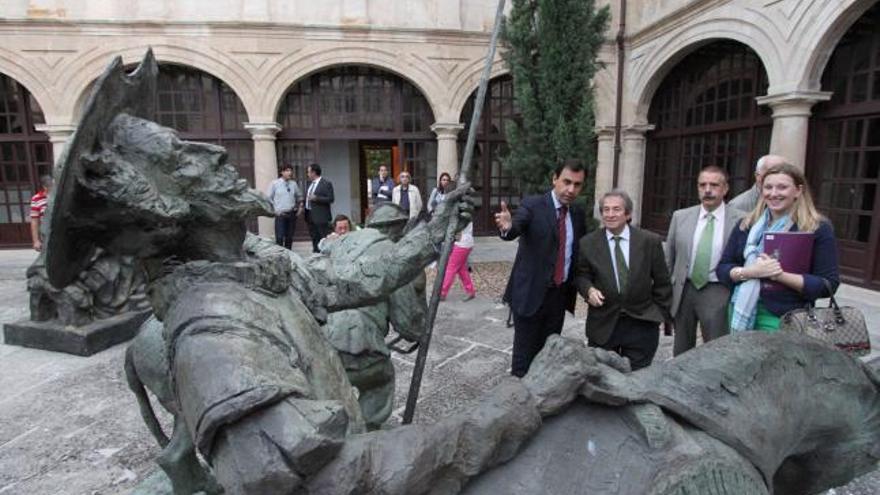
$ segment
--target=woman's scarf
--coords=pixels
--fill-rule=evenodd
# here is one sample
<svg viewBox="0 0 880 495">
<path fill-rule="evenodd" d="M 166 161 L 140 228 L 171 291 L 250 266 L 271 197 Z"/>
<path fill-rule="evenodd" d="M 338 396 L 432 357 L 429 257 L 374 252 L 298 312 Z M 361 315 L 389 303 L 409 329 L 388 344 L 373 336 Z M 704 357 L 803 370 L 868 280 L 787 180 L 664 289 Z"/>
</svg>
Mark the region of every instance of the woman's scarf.
<svg viewBox="0 0 880 495">
<path fill-rule="evenodd" d="M 730 332 L 736 332 L 754 329 L 757 310 L 757 305 L 761 288 L 761 279 L 751 279 L 738 284 L 734 289 L 731 301 L 732 305 L 732 312 L 730 326 Z M 763 213 L 749 231 L 747 241 L 743 253 L 745 261 L 743 267 L 752 266 L 763 251 L 764 237 L 765 232 L 777 232 L 790 230 L 792 224 L 790 216 L 786 214 L 768 226 L 770 219 L 769 210 L 765 209 Z"/>
</svg>

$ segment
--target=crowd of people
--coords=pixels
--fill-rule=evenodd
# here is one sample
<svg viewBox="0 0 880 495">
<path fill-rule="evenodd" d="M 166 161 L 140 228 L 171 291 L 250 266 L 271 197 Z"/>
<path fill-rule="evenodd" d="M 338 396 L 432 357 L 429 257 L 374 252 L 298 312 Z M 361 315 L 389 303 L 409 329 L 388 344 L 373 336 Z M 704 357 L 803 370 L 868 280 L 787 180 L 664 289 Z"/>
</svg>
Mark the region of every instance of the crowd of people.
<svg viewBox="0 0 880 495">
<path fill-rule="evenodd" d="M 332 205 L 334 198 L 332 183 L 321 176 L 320 164 L 312 164 L 307 167 L 308 184 L 304 195 L 294 175 L 294 168 L 289 164 L 283 164 L 280 170 L 280 176 L 271 183 L 266 193 L 274 208 L 275 241 L 279 245 L 291 250 L 298 216 L 305 215 L 314 253 L 321 252 L 325 245 L 358 228 L 348 216 L 341 214 L 332 217 Z M 405 170 L 400 172 L 397 184 L 389 173 L 389 167 L 383 164 L 378 167 L 376 175 L 367 181 L 368 212 L 372 212 L 387 202 L 398 206 L 409 220 L 428 220 L 435 210 L 455 187 L 450 173 L 442 172 L 438 178 L 437 185 L 430 192 L 427 202 L 423 202 L 421 191 L 412 182 L 411 172 Z M 445 300 L 456 278 L 460 280 L 465 293 L 464 302 L 473 299 L 476 293 L 470 274 L 471 268 L 468 259 L 474 245 L 473 225 L 469 224 L 456 237 L 442 284 L 441 300 Z"/>
<path fill-rule="evenodd" d="M 726 203 L 730 180 L 724 168 L 707 165 L 697 177 L 698 204 L 673 212 L 666 239 L 631 224 L 633 202 L 625 191 L 616 189 L 602 194 L 598 201 L 601 228 L 587 234 L 585 210 L 575 202 L 585 184 L 586 170 L 578 160 L 567 160 L 554 171 L 550 192 L 524 198 L 514 213 L 503 202 L 494 220 L 503 240 L 521 240 L 502 300 L 510 305 L 514 326 L 511 374 L 522 377 L 549 336 L 562 330 L 566 311 L 573 312 L 578 293 L 589 305 L 585 331 L 589 345 L 608 349 L 628 358 L 634 370 L 650 365 L 658 347 L 660 328 L 674 335 L 673 355 L 678 355 L 696 346 L 698 329 L 704 343 L 739 330 L 778 331 L 783 314 L 832 295 L 839 285 L 837 242 L 830 222 L 818 212 L 802 170 L 776 155 L 766 155 L 756 162 L 755 185 Z M 333 184 L 322 176 L 321 166 L 315 162 L 307 167 L 307 184 L 303 192 L 289 164 L 282 165 L 279 177 L 271 183 L 266 193 L 275 210 L 275 243 L 290 250 L 298 216 L 304 216 L 314 252 L 357 228 L 347 215 L 332 216 Z M 386 165 L 382 165 L 367 185 L 370 212 L 387 202 L 396 205 L 408 219 L 427 219 L 455 186 L 450 174 L 442 173 L 425 203 L 408 170 L 401 171 L 395 184 Z M 445 300 L 456 278 L 460 279 L 467 301 L 476 297 L 468 260 L 474 244 L 472 223 L 457 235 L 441 287 L 441 300 Z M 798 232 L 809 236 L 808 269 L 793 272 L 787 271 L 779 253 L 764 249 L 768 233 Z M 31 200 L 31 232 L 35 251 L 42 248 L 40 225 L 53 179 L 41 177 L 42 188 Z"/>
<path fill-rule="evenodd" d="M 601 228 L 586 234 L 583 209 L 575 201 L 585 182 L 586 171 L 580 162 L 571 159 L 558 166 L 553 175 L 551 190 L 544 194 L 525 198 L 513 214 L 504 203 L 494 219 L 503 240 L 520 239 L 517 254 L 503 299 L 511 308 L 514 328 L 511 374 L 522 377 L 550 334 L 561 332 L 566 310 L 573 312 L 577 292 L 589 304 L 585 332 L 590 346 L 605 348 L 629 359 L 633 371 L 650 365 L 658 347 L 660 329 L 674 335 L 674 356 L 695 347 L 698 327 L 704 342 L 741 330 L 778 331 L 783 314 L 832 295 L 839 285 L 837 245 L 831 223 L 817 211 L 803 172 L 780 156 L 768 155 L 757 161 L 754 186 L 726 203 L 730 180 L 724 168 L 707 166 L 697 175 L 698 204 L 673 212 L 665 242 L 660 236 L 631 224 L 633 203 L 626 191 L 616 189 L 602 194 L 598 201 Z M 785 253 L 787 259 L 803 257 L 801 269 L 782 259 L 782 252 L 765 247 L 766 235 L 787 232 L 806 234 L 796 251 Z"/>
</svg>

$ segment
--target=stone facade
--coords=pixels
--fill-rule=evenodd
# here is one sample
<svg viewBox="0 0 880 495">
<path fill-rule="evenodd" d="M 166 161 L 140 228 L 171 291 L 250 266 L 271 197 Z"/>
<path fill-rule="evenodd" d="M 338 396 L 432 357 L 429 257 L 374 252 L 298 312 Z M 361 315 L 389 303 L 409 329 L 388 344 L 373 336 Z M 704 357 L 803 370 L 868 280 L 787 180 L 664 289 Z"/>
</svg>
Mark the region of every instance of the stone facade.
<svg viewBox="0 0 880 495">
<path fill-rule="evenodd" d="M 494 0 L 337 0 L 324 2 L 268 0 L 82 2 L 75 0 L 13 0 L 0 4 L 0 72 L 25 85 L 43 109 L 46 123 L 39 128 L 50 136 L 58 156 L 91 84 L 112 56 L 121 55 L 126 62 L 135 62 L 151 45 L 160 61 L 191 66 L 216 76 L 234 90 L 244 104 L 255 143 L 256 185 L 262 190 L 275 175 L 276 161 L 272 146 L 279 127 L 276 117 L 282 98 L 294 82 L 323 69 L 344 64 L 366 64 L 396 73 L 415 85 L 426 97 L 437 121 L 432 128 L 438 135 L 438 172 L 458 169 L 456 140 L 462 108 L 477 86 L 496 7 Z M 613 16 L 601 58 L 606 65 L 596 78 L 599 157 L 597 188 L 599 193 L 615 185 L 628 189 L 636 201 L 635 220 L 640 218 L 647 132 L 653 127 L 647 116 L 654 92 L 678 61 L 698 47 L 720 39 L 736 40 L 754 50 L 763 62 L 769 81 L 768 92 L 757 101 L 773 110 L 772 152 L 782 154 L 803 166 L 808 125 L 812 105 L 831 96 L 820 84 L 822 72 L 839 38 L 876 0 L 629 0 L 627 4 L 619 176 L 613 174 L 617 57 L 615 35 L 619 25 L 619 2 L 603 0 L 599 4 L 610 3 Z M 506 72 L 499 58 L 493 69 L 494 76 Z"/>
</svg>

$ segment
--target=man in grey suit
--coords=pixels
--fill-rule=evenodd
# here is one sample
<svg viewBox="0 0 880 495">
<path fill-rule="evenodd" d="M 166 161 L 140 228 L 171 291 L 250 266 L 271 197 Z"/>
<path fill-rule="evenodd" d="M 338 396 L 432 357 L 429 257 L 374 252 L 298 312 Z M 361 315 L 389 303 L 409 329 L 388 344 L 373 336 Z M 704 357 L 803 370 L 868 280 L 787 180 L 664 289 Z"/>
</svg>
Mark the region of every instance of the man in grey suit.
<svg viewBox="0 0 880 495">
<path fill-rule="evenodd" d="M 738 195 L 729 202 L 728 206 L 741 211 L 746 214 L 752 211 L 757 204 L 761 191 L 764 173 L 771 167 L 779 164 L 788 162 L 787 158 L 777 155 L 765 155 L 757 160 L 755 174 L 755 183 L 752 187 Z"/>
<path fill-rule="evenodd" d="M 613 190 L 603 195 L 599 203 L 604 228 L 595 230 L 580 240 L 575 283 L 579 292 L 587 301 L 590 306 L 587 316 L 586 331 L 590 346 L 603 348 L 628 358 L 634 371 L 651 364 L 659 342 L 659 325 L 670 318 L 671 284 L 660 237 L 646 230 L 628 226 L 634 204 L 625 191 Z"/>
<path fill-rule="evenodd" d="M 697 182 L 700 204 L 675 211 L 671 221 L 666 244 L 667 263 L 672 273 L 673 293 L 671 312 L 674 318 L 674 340 L 673 355 L 678 355 L 696 346 L 696 326 L 699 321 L 704 343 L 729 333 L 726 311 L 730 294 L 729 289 L 718 281 L 715 269 L 732 230 L 738 225 L 744 213 L 724 204 L 724 198 L 729 189 L 727 172 L 716 166 L 708 166 L 700 172 Z"/>
</svg>

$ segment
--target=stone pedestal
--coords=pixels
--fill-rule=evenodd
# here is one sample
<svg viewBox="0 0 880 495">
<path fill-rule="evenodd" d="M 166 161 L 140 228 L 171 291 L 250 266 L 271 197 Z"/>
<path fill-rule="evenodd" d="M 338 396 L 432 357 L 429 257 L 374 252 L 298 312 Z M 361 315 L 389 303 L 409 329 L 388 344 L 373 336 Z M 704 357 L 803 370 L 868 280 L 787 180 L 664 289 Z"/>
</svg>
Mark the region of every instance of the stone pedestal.
<svg viewBox="0 0 880 495">
<path fill-rule="evenodd" d="M 131 339 L 136 335 L 141 325 L 153 311 L 146 310 L 138 312 L 131 312 L 96 321 L 84 326 L 65 326 L 53 321 L 38 321 L 24 320 L 4 325 L 4 339 L 6 344 L 84 356 L 89 356 L 115 345 Z"/>
<path fill-rule="evenodd" d="M 271 182 L 278 177 L 277 155 L 276 148 L 276 134 L 282 129 L 279 124 L 271 122 L 269 123 L 245 123 L 244 128 L 251 132 L 254 143 L 254 172 L 255 188 L 265 194 Z M 274 238 L 274 224 L 273 219 L 266 217 L 259 217 L 259 235 Z"/>
</svg>

